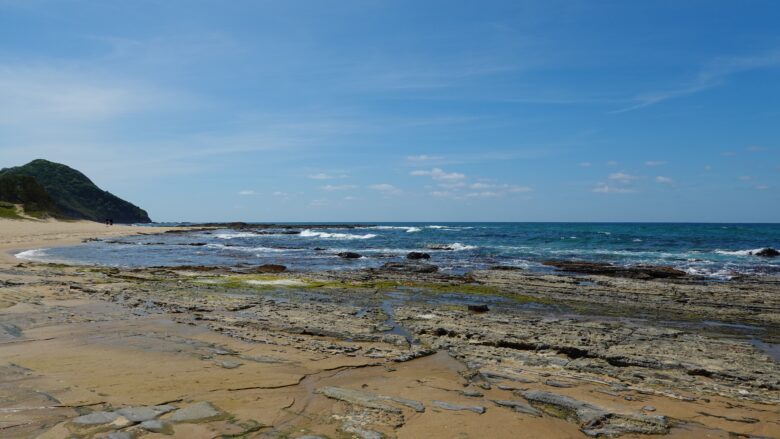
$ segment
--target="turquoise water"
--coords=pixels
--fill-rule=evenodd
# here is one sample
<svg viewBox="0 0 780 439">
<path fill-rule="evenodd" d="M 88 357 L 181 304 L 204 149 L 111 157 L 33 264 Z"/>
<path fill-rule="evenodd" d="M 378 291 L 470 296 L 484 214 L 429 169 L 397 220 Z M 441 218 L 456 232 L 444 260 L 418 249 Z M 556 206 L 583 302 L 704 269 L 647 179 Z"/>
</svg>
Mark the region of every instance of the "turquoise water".
<svg viewBox="0 0 780 439">
<path fill-rule="evenodd" d="M 184 265 L 257 265 L 267 263 L 279 263 L 296 270 L 348 269 L 379 266 L 389 261 L 402 260 L 408 251 L 424 251 L 431 255 L 431 261 L 445 271 L 460 272 L 497 265 L 521 267 L 536 270 L 550 270 L 540 264 L 543 260 L 556 259 L 600 261 L 624 265 L 649 264 L 673 266 L 691 273 L 717 279 L 726 279 L 740 273 L 761 274 L 780 274 L 780 258 L 760 258 L 749 253 L 767 247 L 780 248 L 780 224 L 550 223 L 385 223 L 354 228 L 302 229 L 296 235 L 285 229 L 227 229 L 193 233 L 137 236 L 60 248 L 31 250 L 18 255 L 24 259 L 132 267 Z M 365 257 L 354 260 L 341 259 L 336 253 L 354 250 Z"/>
</svg>

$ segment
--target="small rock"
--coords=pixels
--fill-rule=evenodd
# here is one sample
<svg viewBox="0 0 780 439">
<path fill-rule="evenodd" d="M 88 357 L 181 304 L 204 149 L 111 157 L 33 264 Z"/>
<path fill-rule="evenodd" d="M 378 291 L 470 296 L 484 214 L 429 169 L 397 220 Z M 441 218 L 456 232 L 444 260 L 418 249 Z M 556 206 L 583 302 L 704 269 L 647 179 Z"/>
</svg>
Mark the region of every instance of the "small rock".
<svg viewBox="0 0 780 439">
<path fill-rule="evenodd" d="M 363 256 L 358 253 L 354 252 L 341 252 L 337 254 L 338 257 L 348 259 L 358 259 L 362 257 Z"/>
<path fill-rule="evenodd" d="M 167 413 L 176 409 L 176 407 L 169 405 L 158 405 L 160 406 L 143 407 L 130 407 L 117 410 L 116 413 L 135 423 L 151 420 L 163 414 Z"/>
<path fill-rule="evenodd" d="M 471 411 L 478 414 L 482 414 L 486 411 L 485 407 L 479 406 L 469 406 L 454 404 L 449 403 L 441 401 L 433 400 L 432 404 L 440 408 L 445 410 L 460 411 Z"/>
<path fill-rule="evenodd" d="M 525 403 L 519 401 L 507 400 L 493 400 L 494 403 L 499 406 L 508 407 L 512 409 L 516 412 L 528 414 L 539 417 L 543 414 L 540 411 Z"/>
<path fill-rule="evenodd" d="M 113 422 L 119 418 L 118 414 L 112 412 L 98 411 L 85 415 L 75 418 L 72 423 L 85 426 L 107 424 Z"/>
<path fill-rule="evenodd" d="M 234 369 L 239 367 L 243 364 L 242 363 L 231 361 L 219 361 L 215 363 L 215 364 L 223 368 L 228 369 Z"/>
<path fill-rule="evenodd" d="M 647 405 L 642 407 L 642 410 L 652 412 L 656 411 L 656 408 L 653 406 Z"/>
<path fill-rule="evenodd" d="M 460 393 L 464 396 L 471 397 L 482 397 L 485 395 L 484 394 L 478 391 L 472 391 L 474 390 L 470 391 L 464 391 Z"/>
<path fill-rule="evenodd" d="M 172 429 L 169 423 L 159 420 L 149 420 L 141 423 L 140 426 L 143 429 L 151 432 L 167 434 L 172 434 Z"/>
<path fill-rule="evenodd" d="M 421 252 L 411 252 L 407 254 L 406 258 L 412 260 L 430 259 L 430 254 Z"/>
<path fill-rule="evenodd" d="M 575 386 L 571 383 L 554 380 L 545 380 L 544 383 L 545 384 L 552 387 L 561 388 L 570 388 Z"/>
<path fill-rule="evenodd" d="M 133 439 L 134 436 L 131 433 L 127 432 L 111 432 L 107 437 L 107 439 Z"/>
<path fill-rule="evenodd" d="M 169 419 L 173 422 L 197 422 L 215 420 L 222 418 L 224 414 L 209 403 L 204 401 L 205 402 L 200 402 L 181 409 L 172 414 Z"/>
<path fill-rule="evenodd" d="M 771 248 L 765 248 L 760 250 L 760 251 L 753 253 L 753 255 L 761 257 L 766 257 L 771 258 L 775 257 L 780 256 L 780 251 L 770 247 Z"/>
<path fill-rule="evenodd" d="M 489 311 L 489 307 L 487 305 L 483 304 L 479 304 L 475 305 L 468 305 L 468 310 L 474 312 L 479 313 L 483 313 Z"/>
</svg>

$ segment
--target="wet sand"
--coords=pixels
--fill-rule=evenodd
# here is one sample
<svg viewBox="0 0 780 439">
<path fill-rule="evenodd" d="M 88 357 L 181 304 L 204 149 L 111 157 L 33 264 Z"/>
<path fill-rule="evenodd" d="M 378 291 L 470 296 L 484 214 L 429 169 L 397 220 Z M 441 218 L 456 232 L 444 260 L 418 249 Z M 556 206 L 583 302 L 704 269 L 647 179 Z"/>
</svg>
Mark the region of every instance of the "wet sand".
<svg viewBox="0 0 780 439">
<path fill-rule="evenodd" d="M 628 322 L 609 316 L 567 318 L 574 308 L 559 277 L 481 273 L 482 287 L 497 284 L 517 305 L 490 304 L 489 313 L 473 313 L 460 301 L 442 301 L 441 278 L 406 277 L 404 288 L 378 281 L 379 273 L 250 275 L 218 271 L 176 270 L 129 270 L 23 263 L 8 256 L 7 251 L 74 243 L 86 238 L 144 232 L 138 228 L 74 223 L 0 223 L 0 324 L 0 437 L 92 438 L 125 432 L 130 437 L 302 437 L 495 438 L 524 437 L 577 438 L 600 431 L 626 437 L 644 437 L 643 431 L 678 437 L 780 437 L 778 363 L 739 337 L 670 327 L 650 321 Z M 653 307 L 669 287 L 693 299 L 695 312 L 709 313 L 706 302 L 694 303 L 699 286 L 595 278 L 594 301 L 614 294 L 607 283 L 624 292 L 647 291 Z M 774 302 L 764 300 L 764 307 L 743 317 L 755 324 L 774 325 Z M 530 307 L 516 289 L 522 286 L 538 295 Z M 545 403 L 538 401 L 539 391 L 558 399 Z M 776 294 L 771 283 L 752 290 Z M 725 315 L 739 319 L 743 312 L 729 311 Z M 458 280 L 448 280 L 457 290 Z"/>
</svg>

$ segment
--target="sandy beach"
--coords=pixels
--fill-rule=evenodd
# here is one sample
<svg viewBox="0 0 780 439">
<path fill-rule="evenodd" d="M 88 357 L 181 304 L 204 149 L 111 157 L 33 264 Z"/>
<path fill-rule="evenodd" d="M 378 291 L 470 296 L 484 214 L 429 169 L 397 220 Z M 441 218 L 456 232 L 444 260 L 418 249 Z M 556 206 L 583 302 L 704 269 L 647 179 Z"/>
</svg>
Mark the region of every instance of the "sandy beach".
<svg viewBox="0 0 780 439">
<path fill-rule="evenodd" d="M 254 273 L 204 267 L 129 270 L 23 262 L 12 257 L 15 251 L 77 243 L 85 239 L 147 233 L 150 229 L 83 222 L 0 221 L 0 436 L 58 438 L 144 437 L 427 438 L 574 438 L 590 436 L 745 437 L 780 437 L 780 367 L 768 354 L 742 340 L 694 328 L 589 314 L 590 305 L 615 300 L 613 311 L 664 308 L 666 302 L 686 297 L 685 311 L 693 315 L 718 313 L 731 319 L 777 328 L 778 289 L 776 280 L 752 280 L 717 286 L 718 291 L 735 296 L 732 308 L 712 305 L 712 290 L 695 282 L 647 281 L 590 276 L 591 287 L 565 276 L 546 276 L 517 272 L 481 271 L 466 279 L 443 275 L 369 271 L 346 273 Z M 437 302 L 438 294 L 454 289 L 512 296 L 515 306 L 481 312 Z M 581 315 L 540 315 L 527 309 L 525 303 L 573 303 L 578 300 Z M 385 291 L 416 291 L 414 301 L 387 295 Z M 765 306 L 759 310 L 748 305 L 759 300 Z"/>
</svg>

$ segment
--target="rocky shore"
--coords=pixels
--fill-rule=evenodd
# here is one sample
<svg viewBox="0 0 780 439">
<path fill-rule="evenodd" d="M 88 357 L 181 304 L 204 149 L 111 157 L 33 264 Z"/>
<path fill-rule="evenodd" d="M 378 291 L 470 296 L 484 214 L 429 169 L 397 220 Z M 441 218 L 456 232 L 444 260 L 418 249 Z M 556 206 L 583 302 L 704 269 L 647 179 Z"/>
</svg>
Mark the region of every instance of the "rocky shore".
<svg viewBox="0 0 780 439">
<path fill-rule="evenodd" d="M 4 437 L 164 437 L 363 437 L 573 437 L 667 435 L 671 437 L 780 437 L 780 368 L 777 361 L 780 336 L 780 279 L 764 276 L 717 283 L 684 276 L 638 276 L 615 274 L 541 274 L 500 267 L 454 276 L 428 269 L 431 264 L 416 259 L 377 269 L 296 274 L 277 266 L 261 270 L 196 267 L 126 269 L 22 263 L 0 267 L 0 431 Z"/>
</svg>

